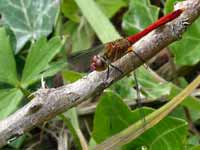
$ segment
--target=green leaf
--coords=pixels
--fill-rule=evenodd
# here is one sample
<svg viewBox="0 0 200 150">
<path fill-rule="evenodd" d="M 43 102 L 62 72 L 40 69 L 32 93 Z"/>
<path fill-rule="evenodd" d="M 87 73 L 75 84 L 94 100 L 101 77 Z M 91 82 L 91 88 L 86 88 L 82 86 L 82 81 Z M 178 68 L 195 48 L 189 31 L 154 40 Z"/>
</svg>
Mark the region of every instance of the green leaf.
<svg viewBox="0 0 200 150">
<path fill-rule="evenodd" d="M 123 0 L 96 0 L 97 3 L 106 16 L 110 18 L 117 12 L 120 8 L 128 6 L 127 5 L 127 3 Z"/>
<path fill-rule="evenodd" d="M 156 125 L 152 128 L 146 132 L 141 136 L 129 144 L 125 146 L 124 147 L 125 150 L 130 150 L 140 147 L 145 147 L 149 149 L 156 150 L 183 150 L 185 146 L 185 142 L 187 134 L 187 122 L 186 122 L 183 120 L 176 118 L 170 117 L 166 117 L 168 118 L 163 119 L 160 123 Z"/>
<path fill-rule="evenodd" d="M 88 22 L 89 22 L 93 29 L 96 33 L 100 40 L 104 43 L 120 38 L 120 36 L 111 23 L 105 15 L 100 9 L 94 1 L 95 0 L 87 0 L 87 2 L 86 2 L 82 0 L 75 0 L 78 6 L 81 10 L 83 14 L 86 18 Z"/>
<path fill-rule="evenodd" d="M 55 19 L 59 9 L 59 1 L 55 0 L 5 0 L 1 0 L 0 3 L 0 12 L 2 15 L 4 25 L 5 24 L 9 26 L 14 33 L 16 37 L 17 41 L 16 51 L 14 52 L 18 53 L 20 49 L 24 46 L 27 41 L 30 40 L 37 39 L 43 35 L 47 36 L 52 30 L 53 26 L 55 22 Z"/>
<path fill-rule="evenodd" d="M 68 70 L 64 70 L 63 72 L 62 70 L 62 76 L 65 84 L 71 83 L 74 82 L 84 76 L 83 75 L 83 74 L 73 71 Z"/>
<path fill-rule="evenodd" d="M 200 150 L 200 145 L 196 145 L 198 146 L 194 146 L 188 149 L 189 150 Z"/>
<path fill-rule="evenodd" d="M 172 87 L 173 86 L 169 83 L 160 83 L 157 81 L 155 79 L 150 73 L 148 70 L 146 70 L 143 66 L 141 67 L 140 68 L 136 70 L 136 73 L 140 86 L 141 84 L 141 88 L 144 95 L 145 93 L 146 97 L 148 97 L 154 99 L 156 99 L 162 96 L 164 96 L 169 95 Z"/>
<path fill-rule="evenodd" d="M 109 1 L 105 0 L 96 0 L 97 3 L 106 16 L 110 18 L 121 8 L 127 6 L 127 3 L 123 0 L 118 0 L 112 1 L 114 0 Z M 71 21 L 78 22 L 80 21 L 79 10 L 77 5 L 74 0 L 63 0 L 61 9 L 65 17 L 69 18 Z"/>
<path fill-rule="evenodd" d="M 117 93 L 124 99 L 136 99 L 137 97 L 137 96 L 136 92 L 134 88 L 134 80 L 129 76 L 130 77 L 125 77 L 112 85 L 111 88 L 111 89 Z"/>
<path fill-rule="evenodd" d="M 124 104 L 122 100 L 119 96 L 115 94 L 110 92 L 106 92 L 101 96 L 100 101 L 97 107 L 94 120 L 94 124 L 93 137 L 98 143 L 128 127 L 128 126 L 141 119 L 141 110 L 132 111 Z M 171 117 L 167 117 L 158 124 L 146 132 L 141 136 L 132 142 L 122 148 L 126 150 L 130 150 L 138 148 L 144 146 L 150 149 L 172 149 L 176 146 L 177 150 L 183 148 L 186 136 L 187 130 L 187 125 L 185 121 L 177 119 Z M 148 109 L 143 109 L 145 114 L 152 112 L 152 110 Z"/>
<path fill-rule="evenodd" d="M 60 71 L 65 67 L 66 67 L 67 64 L 65 60 L 61 60 L 59 61 L 53 62 L 49 64 L 47 68 L 44 69 L 46 70 L 42 73 L 43 77 L 49 77 L 54 75 L 58 72 Z"/>
<path fill-rule="evenodd" d="M 121 98 L 117 95 L 112 93 L 113 92 L 106 92 L 101 96 L 100 101 L 100 102 L 97 106 L 94 119 L 93 136 L 93 137 L 97 143 L 99 143 L 112 135 L 119 132 L 120 131 L 125 128 L 132 123 L 133 123 L 131 115 L 131 111 L 129 109 L 124 103 Z"/>
<path fill-rule="evenodd" d="M 29 83 L 30 84 L 31 84 L 39 80 L 41 80 L 42 76 L 44 78 L 53 76 L 54 75 L 63 69 L 67 65 L 66 62 L 62 61 L 57 61 L 59 62 L 54 62 L 47 66 L 48 67 L 44 69 L 44 71 L 39 74 L 35 76 L 34 77 Z"/>
<path fill-rule="evenodd" d="M 150 4 L 149 0 L 142 0 L 138 1 L 134 0 L 130 0 L 129 9 L 126 13 L 123 18 L 122 26 L 126 33 L 130 35 L 133 34 L 137 33 L 137 32 L 142 30 L 146 27 L 152 23 L 156 20 L 157 20 L 159 12 L 159 8 Z"/>
<path fill-rule="evenodd" d="M 144 94 L 148 97 L 153 98 L 158 98 L 162 96 L 167 96 L 167 99 L 171 99 L 181 92 L 183 89 L 178 87 L 175 85 L 171 83 L 162 83 L 158 82 L 152 74 L 147 70 L 142 67 L 140 67 L 139 70 L 136 70 L 136 74 L 143 93 Z M 181 105 L 188 107 L 193 110 L 198 111 L 200 110 L 200 100 L 197 98 L 190 96 L 188 96 Z"/>
<path fill-rule="evenodd" d="M 66 17 L 75 22 L 79 22 L 80 21 L 80 17 L 78 13 L 79 10 L 77 5 L 76 4 L 74 0 L 62 0 L 62 2 L 61 9 L 65 17 Z"/>
<path fill-rule="evenodd" d="M 12 51 L 9 39 L 9 37 L 6 33 L 5 29 L 4 28 L 0 28 L 0 68 L 1 66 L 0 73 L 0 82 L 8 83 L 14 85 L 15 87 L 18 82 L 16 68 L 15 57 L 14 59 L 13 51 Z"/>
<path fill-rule="evenodd" d="M 46 38 L 42 37 L 37 42 L 33 44 L 29 52 L 28 56 L 26 60 L 25 66 L 23 72 L 22 79 L 22 83 L 25 87 L 34 82 L 36 78 L 38 78 L 39 75 L 48 68 L 48 65 L 49 63 L 53 58 L 61 49 L 63 45 L 63 43 L 59 37 L 55 37 L 53 38 L 49 41 L 46 40 Z"/>
<path fill-rule="evenodd" d="M 188 140 L 188 144 L 193 145 L 198 145 L 199 143 L 200 137 L 198 135 L 194 136 L 196 135 L 191 135 L 193 136 L 190 136 Z M 192 145 L 192 147 L 193 147 L 193 146 Z"/>
<path fill-rule="evenodd" d="M 90 147 L 95 146 L 96 146 L 97 143 L 96 142 L 92 137 L 89 142 L 89 146 L 92 146 Z"/>
<path fill-rule="evenodd" d="M 91 27 L 88 23 L 84 18 L 82 18 L 80 24 L 74 23 L 76 22 L 68 21 L 65 25 L 65 33 L 69 34 L 71 37 L 72 47 L 72 51 L 75 52 L 82 50 L 87 49 L 91 47 L 94 40 L 94 32 Z"/>
<path fill-rule="evenodd" d="M 176 64 L 183 66 L 188 65 L 193 65 L 197 64 L 200 60 L 200 50 L 199 52 L 200 46 L 200 28 L 199 30 L 200 19 L 198 19 L 189 27 L 187 31 L 184 35 L 181 41 L 174 43 L 170 46 L 172 52 L 175 56 L 175 60 Z"/>
<path fill-rule="evenodd" d="M 28 136 L 25 134 L 23 134 L 23 135 L 19 137 L 15 140 L 10 143 L 9 146 L 12 147 L 16 149 L 20 149 L 21 146 L 22 148 L 23 143 L 27 140 Z"/>
<path fill-rule="evenodd" d="M 200 109 L 200 100 L 198 98 L 190 96 L 189 96 L 183 101 L 182 105 L 187 107 L 195 111 L 199 111 Z M 168 99 L 171 99 L 177 95 L 182 91 L 182 89 L 177 87 L 178 86 L 172 85 L 172 89 L 171 90 L 170 95 L 167 96 Z"/>
<path fill-rule="evenodd" d="M 165 14 L 169 13 L 169 12 L 173 11 L 174 7 L 174 4 L 177 2 L 182 1 L 184 0 L 168 0 L 165 2 L 165 6 L 164 10 Z"/>
<path fill-rule="evenodd" d="M 19 104 L 23 96 L 23 93 L 18 89 L 3 89 L 5 90 L 0 90 L 0 120 L 7 117 L 9 115 L 16 110 L 17 110 Z"/>
<path fill-rule="evenodd" d="M 77 112 L 75 107 L 72 108 L 66 112 L 65 111 L 64 116 L 68 118 L 70 121 L 73 127 L 73 128 L 78 129 L 79 129 L 79 125 Z"/>
</svg>

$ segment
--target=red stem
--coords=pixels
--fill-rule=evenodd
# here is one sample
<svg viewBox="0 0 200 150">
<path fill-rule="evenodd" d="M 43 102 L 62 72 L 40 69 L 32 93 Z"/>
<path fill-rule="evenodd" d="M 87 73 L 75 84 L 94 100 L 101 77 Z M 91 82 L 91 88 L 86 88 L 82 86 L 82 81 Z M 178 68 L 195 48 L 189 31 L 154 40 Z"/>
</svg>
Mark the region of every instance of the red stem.
<svg viewBox="0 0 200 150">
<path fill-rule="evenodd" d="M 180 15 L 183 11 L 185 9 L 179 9 L 177 10 L 172 12 L 162 17 L 158 20 L 154 22 L 154 23 L 150 25 L 142 31 L 134 35 L 127 37 L 128 41 L 132 43 L 132 44 L 136 42 L 146 35 L 153 30 L 171 21 L 179 16 L 180 16 Z"/>
</svg>

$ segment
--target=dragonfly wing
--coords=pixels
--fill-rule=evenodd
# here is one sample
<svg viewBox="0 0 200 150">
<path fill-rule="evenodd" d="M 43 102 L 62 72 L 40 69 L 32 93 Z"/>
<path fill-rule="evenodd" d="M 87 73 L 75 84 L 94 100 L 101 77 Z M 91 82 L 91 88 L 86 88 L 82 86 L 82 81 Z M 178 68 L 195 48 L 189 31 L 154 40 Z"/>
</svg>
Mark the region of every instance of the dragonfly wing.
<svg viewBox="0 0 200 150">
<path fill-rule="evenodd" d="M 103 51 L 105 45 L 101 44 L 103 45 L 95 46 L 97 47 L 87 49 L 79 52 L 73 53 L 67 57 L 70 69 L 72 69 L 76 71 L 83 72 L 89 72 L 90 70 L 90 66 L 91 60 L 93 56 L 98 54 Z"/>
</svg>

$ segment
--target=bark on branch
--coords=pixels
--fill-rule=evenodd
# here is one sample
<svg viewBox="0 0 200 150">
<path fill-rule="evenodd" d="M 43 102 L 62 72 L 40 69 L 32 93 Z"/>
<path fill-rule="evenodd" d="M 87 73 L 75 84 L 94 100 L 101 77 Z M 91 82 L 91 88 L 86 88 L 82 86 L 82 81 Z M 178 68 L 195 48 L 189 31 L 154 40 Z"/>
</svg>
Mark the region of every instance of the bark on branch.
<svg viewBox="0 0 200 150">
<path fill-rule="evenodd" d="M 12 137 L 17 137 L 23 134 L 28 131 L 36 125 L 50 119 L 74 106 L 75 106 L 87 99 L 99 94 L 107 87 L 111 85 L 114 82 L 120 79 L 138 67 L 143 63 L 139 58 L 132 53 L 129 53 L 113 64 L 122 70 L 125 73 L 122 75 L 115 69 L 111 68 L 110 73 L 109 79 L 106 81 L 106 71 L 100 72 L 95 71 L 91 73 L 79 80 L 71 84 L 66 85 L 55 89 L 39 89 L 36 93 L 36 97 L 30 102 L 13 114 L 4 120 L 0 121 L 0 147 L 6 145 Z M 146 61 L 155 55 L 161 50 L 168 45 L 173 42 L 180 39 L 181 36 L 185 30 L 187 25 L 193 23 L 200 13 L 200 0 L 187 0 L 177 4 L 176 9 L 180 8 L 184 8 L 185 10 L 182 15 L 173 21 L 156 30 L 155 30 L 133 45 L 133 47 L 137 54 L 141 57 Z"/>
</svg>

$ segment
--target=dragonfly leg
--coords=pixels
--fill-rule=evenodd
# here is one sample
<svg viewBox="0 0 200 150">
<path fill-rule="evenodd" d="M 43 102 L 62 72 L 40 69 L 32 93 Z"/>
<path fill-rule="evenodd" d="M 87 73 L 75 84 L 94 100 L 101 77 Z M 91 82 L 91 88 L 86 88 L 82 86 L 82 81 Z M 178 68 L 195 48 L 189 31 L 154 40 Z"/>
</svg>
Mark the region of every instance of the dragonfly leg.
<svg viewBox="0 0 200 150">
<path fill-rule="evenodd" d="M 149 68 L 147 64 L 145 63 L 146 61 L 138 54 L 133 50 L 131 49 L 129 49 L 128 52 L 131 52 L 135 55 L 144 63 L 144 66 L 147 70 Z"/>
<path fill-rule="evenodd" d="M 122 74 L 123 74 L 123 71 L 117 67 L 111 64 L 108 64 L 115 69 Z"/>
<path fill-rule="evenodd" d="M 107 68 L 106 80 L 109 78 L 110 70 L 109 64 Z"/>
<path fill-rule="evenodd" d="M 108 79 L 110 74 L 110 66 L 118 71 L 122 74 L 123 74 L 123 71 L 110 63 L 107 68 L 106 79 Z"/>
<path fill-rule="evenodd" d="M 146 62 L 141 56 L 134 51 L 132 51 L 144 64 Z"/>
<path fill-rule="evenodd" d="M 106 64 L 107 68 L 107 72 L 106 79 L 110 78 L 109 77 L 110 71 L 110 66 L 115 69 L 122 74 L 123 74 L 123 71 L 117 67 L 111 64 L 111 62 L 107 61 L 104 59 L 101 60 Z"/>
<path fill-rule="evenodd" d="M 144 128 L 146 124 L 145 115 L 145 114 L 142 108 L 142 100 L 140 92 L 141 90 L 140 89 L 138 80 L 136 75 L 136 71 L 133 72 L 133 74 L 135 83 L 136 95 L 137 93 L 136 103 L 139 109 L 139 112 L 142 118 L 143 118 L 144 126 Z"/>
<path fill-rule="evenodd" d="M 142 109 L 142 105 L 141 90 L 140 89 L 138 80 L 136 74 L 136 70 L 134 70 L 133 73 L 133 75 L 135 83 L 135 87 L 134 87 L 136 91 L 137 97 L 136 99 L 136 103 L 139 109 L 140 116 L 143 118 L 144 126 L 145 128 L 146 123 L 144 110 Z M 132 52 L 137 56 L 138 56 L 139 59 L 141 59 L 141 61 L 145 62 L 143 58 L 138 55 L 137 53 L 132 50 L 128 51 L 131 52 Z M 135 63 L 133 59 L 133 66 L 135 69 Z"/>
</svg>

